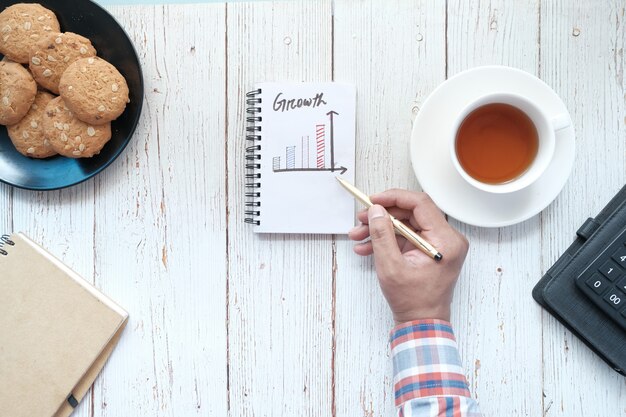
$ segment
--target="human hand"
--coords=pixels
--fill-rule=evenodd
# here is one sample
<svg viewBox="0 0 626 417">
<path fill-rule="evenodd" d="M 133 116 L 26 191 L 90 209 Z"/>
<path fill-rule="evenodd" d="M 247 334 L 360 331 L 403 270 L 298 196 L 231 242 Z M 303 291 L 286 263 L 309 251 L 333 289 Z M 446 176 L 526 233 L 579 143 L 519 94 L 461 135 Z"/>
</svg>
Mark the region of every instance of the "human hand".
<svg viewBox="0 0 626 417">
<path fill-rule="evenodd" d="M 396 324 L 408 321 L 424 319 L 435 319 L 450 320 L 450 308 L 454 287 L 458 278 L 469 247 L 467 239 L 448 224 L 443 214 L 436 206 L 427 194 L 394 189 L 369 197 L 374 204 L 370 209 L 359 212 L 357 216 L 362 225 L 356 227 L 349 232 L 350 240 L 361 241 L 370 236 L 369 241 L 355 245 L 354 250 L 358 255 L 365 256 L 374 255 L 375 266 L 382 291 L 392 311 Z M 403 237 L 395 235 L 389 214 L 409 225 L 444 256 L 441 261 L 437 262 L 414 246 Z"/>
</svg>

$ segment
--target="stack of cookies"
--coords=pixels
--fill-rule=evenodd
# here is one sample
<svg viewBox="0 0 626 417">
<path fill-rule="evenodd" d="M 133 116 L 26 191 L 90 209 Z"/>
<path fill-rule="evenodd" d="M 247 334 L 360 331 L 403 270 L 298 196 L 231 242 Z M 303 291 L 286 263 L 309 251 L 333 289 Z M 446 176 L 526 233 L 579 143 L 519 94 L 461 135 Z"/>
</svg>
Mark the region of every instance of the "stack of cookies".
<svg viewBox="0 0 626 417">
<path fill-rule="evenodd" d="M 89 39 L 70 32 L 61 33 L 59 23 L 54 13 L 40 5 L 20 3 L 9 7 L 0 13 L 0 51 L 5 57 L 0 63 L 0 124 L 7 126 L 9 137 L 18 151 L 24 155 L 33 158 L 46 158 L 57 154 L 72 158 L 85 158 L 95 156 L 111 138 L 111 122 L 122 114 L 129 100 L 129 90 L 125 79 L 114 66 L 99 57 Z"/>
</svg>

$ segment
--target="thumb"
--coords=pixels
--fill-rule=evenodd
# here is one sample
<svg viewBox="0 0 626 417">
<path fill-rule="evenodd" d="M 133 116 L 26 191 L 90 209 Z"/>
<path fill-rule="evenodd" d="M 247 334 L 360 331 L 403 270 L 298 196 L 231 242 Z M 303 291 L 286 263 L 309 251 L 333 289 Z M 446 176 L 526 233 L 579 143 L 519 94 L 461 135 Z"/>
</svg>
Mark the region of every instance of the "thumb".
<svg viewBox="0 0 626 417">
<path fill-rule="evenodd" d="M 402 256 L 396 239 L 392 223 L 388 213 L 381 205 L 374 205 L 368 209 L 368 218 L 370 235 L 373 249 L 375 262 L 379 276 L 385 276 L 391 274 L 393 270 L 397 267 Z"/>
</svg>

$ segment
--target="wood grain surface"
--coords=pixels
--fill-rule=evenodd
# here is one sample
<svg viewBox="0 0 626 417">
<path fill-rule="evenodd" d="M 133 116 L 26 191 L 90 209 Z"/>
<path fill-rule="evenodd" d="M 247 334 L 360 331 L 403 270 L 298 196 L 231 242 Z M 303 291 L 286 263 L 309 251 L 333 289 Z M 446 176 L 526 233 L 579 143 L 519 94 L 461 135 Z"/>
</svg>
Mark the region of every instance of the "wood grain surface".
<svg viewBox="0 0 626 417">
<path fill-rule="evenodd" d="M 576 128 L 577 160 L 570 179 L 556 201 L 540 214 L 518 225 L 497 229 L 478 228 L 449 220 L 471 240 L 471 250 L 455 293 L 453 321 L 472 394 L 479 400 L 484 416 L 626 417 L 626 382 L 532 300 L 531 288 L 571 242 L 580 223 L 600 210 L 626 181 L 626 86 L 624 75 L 626 36 L 626 7 L 622 1 L 506 0 L 471 2 L 460 0 L 324 0 L 316 1 L 214 3 L 210 4 L 107 6 L 134 41 L 144 69 L 146 95 L 141 121 L 130 146 L 112 166 L 94 179 L 67 190 L 34 193 L 0 185 L 0 228 L 25 232 L 130 311 L 130 323 L 106 367 L 74 415 L 82 417 L 133 416 L 390 416 L 394 414 L 388 341 L 392 320 L 369 259 L 356 257 L 346 236 L 256 235 L 243 222 L 244 95 L 258 81 L 344 81 L 357 85 L 357 186 L 370 193 L 394 187 L 419 190 L 407 153 L 412 123 L 429 93 L 448 77 L 474 66 L 492 64 L 511 65 L 538 76 L 554 88 L 569 108 Z"/>
</svg>

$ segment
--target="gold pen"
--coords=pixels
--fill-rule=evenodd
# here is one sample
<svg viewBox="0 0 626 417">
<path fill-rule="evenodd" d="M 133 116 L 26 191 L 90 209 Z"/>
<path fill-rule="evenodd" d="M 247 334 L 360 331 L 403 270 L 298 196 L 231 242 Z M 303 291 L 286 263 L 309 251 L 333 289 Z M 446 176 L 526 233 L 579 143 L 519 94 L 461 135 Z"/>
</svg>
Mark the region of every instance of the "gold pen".
<svg viewBox="0 0 626 417">
<path fill-rule="evenodd" d="M 429 243 L 403 223 L 394 217 L 389 215 L 395 230 L 415 246 L 431 257 L 436 261 L 442 261 L 442 254 L 440 253 Z M 370 208 L 373 204 L 367 195 L 363 193 L 351 184 L 344 180 L 338 177 L 336 177 L 340 184 L 358 200 L 368 208 Z"/>
</svg>

